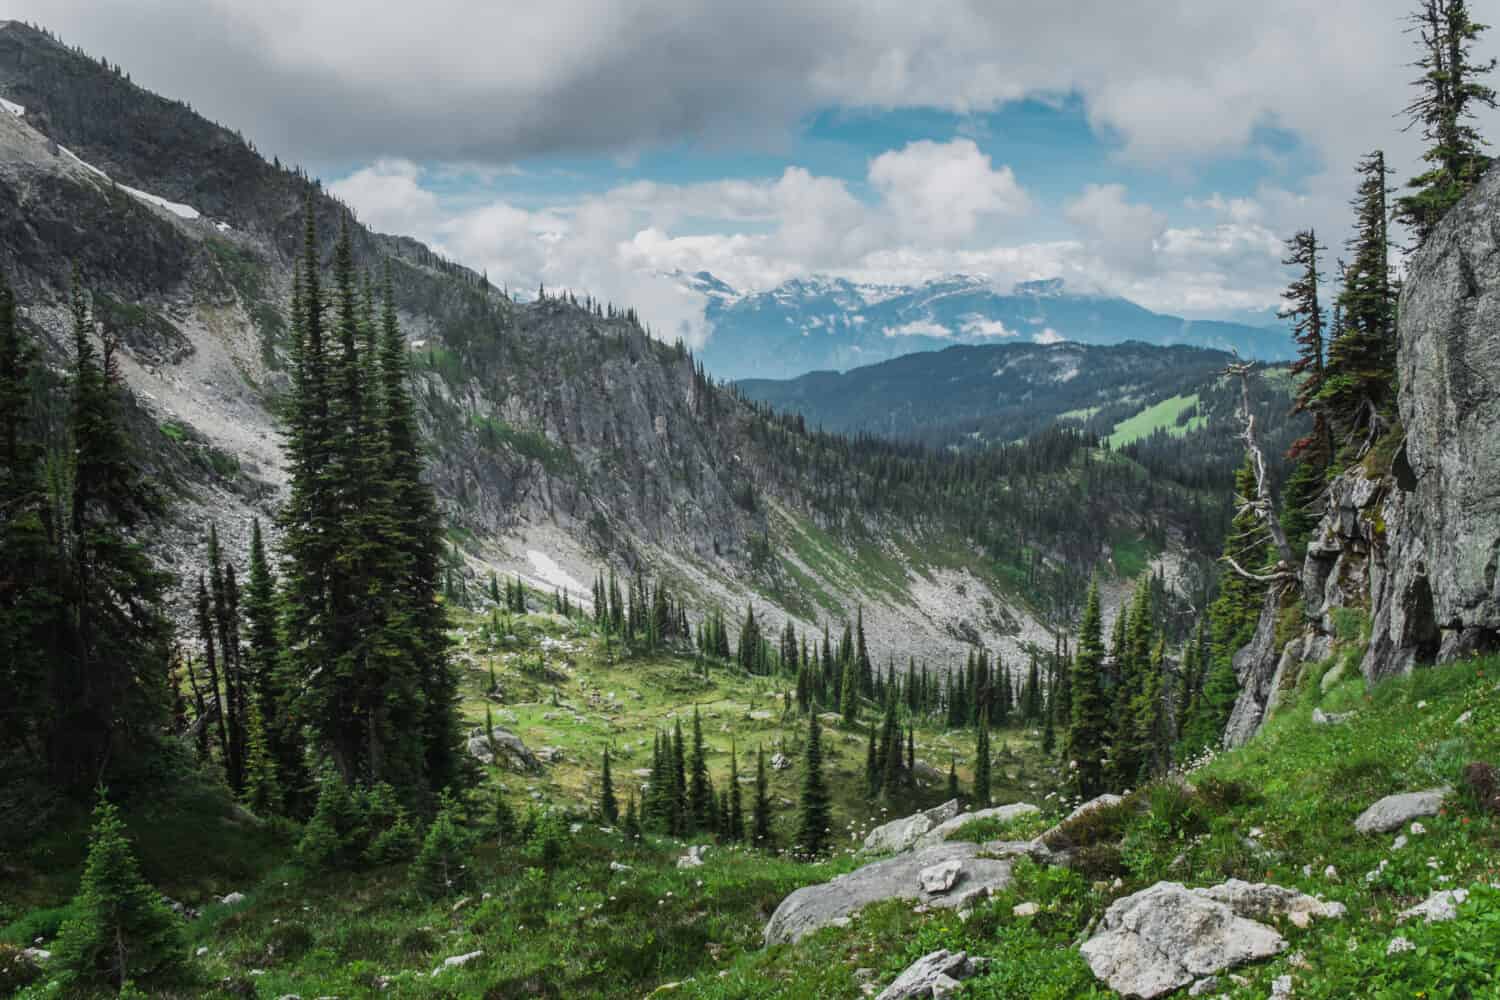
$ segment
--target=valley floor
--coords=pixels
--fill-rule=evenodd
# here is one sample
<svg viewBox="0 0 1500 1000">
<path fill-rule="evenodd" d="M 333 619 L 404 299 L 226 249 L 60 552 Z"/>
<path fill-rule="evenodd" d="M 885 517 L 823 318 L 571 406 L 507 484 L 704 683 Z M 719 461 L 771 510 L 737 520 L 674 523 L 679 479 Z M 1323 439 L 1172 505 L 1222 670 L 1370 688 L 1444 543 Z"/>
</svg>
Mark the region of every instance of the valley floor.
<svg viewBox="0 0 1500 1000">
<path fill-rule="evenodd" d="M 350 874 L 309 875 L 294 861 L 295 830 L 226 813 L 223 794 L 199 781 L 177 782 L 170 793 L 120 790 L 145 875 L 166 894 L 201 910 L 187 925 L 193 957 L 181 984 L 150 988 L 153 996 L 592 997 L 827 998 L 871 996 L 926 952 L 947 947 L 997 959 L 960 994 L 981 999 L 1112 997 L 1077 949 L 1112 901 L 1162 880 L 1208 886 L 1232 878 L 1283 885 L 1346 904 L 1343 920 L 1276 926 L 1289 945 L 1278 957 L 1222 975 L 1215 995 L 1262 1000 L 1288 975 L 1297 998 L 1499 997 L 1500 820 L 1462 787 L 1461 772 L 1469 762 L 1500 760 L 1500 659 L 1466 661 L 1367 689 L 1357 676 L 1322 685 L 1323 668 L 1308 673 L 1252 745 L 1201 764 L 1186 779 L 1141 789 L 1092 829 L 1073 869 L 1017 862 L 1014 884 L 962 915 L 896 901 L 869 906 L 845 927 L 828 927 L 794 944 L 761 947 L 766 918 L 789 893 L 867 862 L 853 851 L 872 824 L 944 798 L 948 754 L 956 755 L 964 788 L 972 778 L 972 734 L 918 729 L 918 753 L 943 773 L 885 812 L 861 796 L 865 735 L 826 727 L 840 847 L 827 862 L 810 864 L 737 846 L 709 846 L 700 867 L 679 867 L 688 843 L 651 835 L 636 843 L 584 816 L 597 793 L 597 761 L 605 745 L 616 747 L 615 784 L 622 800 L 638 788 L 653 733 L 701 706 L 715 784 L 726 782 L 730 736 L 740 752 L 740 774 L 752 776 L 755 748 L 799 758 L 801 719 L 783 714 L 782 683 L 712 669 L 704 680 L 688 656 L 615 660 L 587 627 L 536 614 L 494 628 L 471 621 L 461 636 L 466 716 L 482 723 L 492 668 L 504 703 L 488 703 L 492 718 L 556 761 L 535 777 L 491 771 L 470 812 L 478 840 L 461 884 L 440 900 L 413 893 L 403 865 Z M 6 860 L 0 959 L 52 942 L 78 880 L 85 815 L 59 807 L 37 817 L 29 846 Z M 1016 828 L 960 831 L 976 840 L 1034 835 L 1066 806 L 1049 791 L 1058 779 L 1029 733 L 1010 731 L 996 762 L 999 801 L 1033 800 L 1044 812 Z M 1457 788 L 1440 813 L 1390 834 L 1357 834 L 1354 817 L 1385 794 L 1446 785 Z M 488 804 L 498 784 L 515 804 L 558 807 L 555 855 L 539 840 L 500 845 L 491 831 Z M 1469 889 L 1455 921 L 1397 923 L 1397 914 L 1437 890 Z M 793 828 L 800 766 L 772 774 L 780 840 Z M 49 996 L 44 963 L 23 996 Z M 1314 711 L 1353 714 L 1335 725 L 1313 722 Z M 7 822 L 19 815 L 14 797 L 5 803 Z"/>
</svg>

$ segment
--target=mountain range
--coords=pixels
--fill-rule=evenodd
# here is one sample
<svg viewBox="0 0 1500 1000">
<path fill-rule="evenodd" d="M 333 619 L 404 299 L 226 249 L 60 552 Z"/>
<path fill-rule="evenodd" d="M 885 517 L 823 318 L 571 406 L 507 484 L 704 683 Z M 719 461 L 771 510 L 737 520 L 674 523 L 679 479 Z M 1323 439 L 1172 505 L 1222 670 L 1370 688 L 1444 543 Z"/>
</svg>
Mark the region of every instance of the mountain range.
<svg viewBox="0 0 1500 1000">
<path fill-rule="evenodd" d="M 1156 313 L 1123 298 L 1072 290 L 1060 278 L 1023 282 L 1002 289 L 980 275 L 951 275 L 908 286 L 859 283 L 840 277 L 797 278 L 765 291 L 742 292 L 707 271 L 677 274 L 678 281 L 706 298 L 705 316 L 713 331 L 701 354 L 709 372 L 722 379 L 788 378 L 819 370 L 845 370 L 917 352 L 937 350 L 957 344 L 1036 343 L 1116 344 L 1131 341 L 1155 345 L 1190 345 L 1270 361 L 1290 359 L 1294 342 L 1283 326 L 1187 319 Z"/>
</svg>

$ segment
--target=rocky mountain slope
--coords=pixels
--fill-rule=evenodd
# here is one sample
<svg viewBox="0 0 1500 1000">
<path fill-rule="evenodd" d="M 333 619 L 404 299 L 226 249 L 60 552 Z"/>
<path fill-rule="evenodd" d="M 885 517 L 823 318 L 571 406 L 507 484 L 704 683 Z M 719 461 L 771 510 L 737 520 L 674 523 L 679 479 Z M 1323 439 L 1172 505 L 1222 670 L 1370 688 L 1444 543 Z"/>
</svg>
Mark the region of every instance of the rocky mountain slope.
<svg viewBox="0 0 1500 1000">
<path fill-rule="evenodd" d="M 769 603 L 807 628 L 848 615 L 860 604 L 875 647 L 947 662 L 976 641 L 1013 656 L 1030 641 L 1051 646 L 1027 583 L 1001 572 L 960 522 L 925 504 L 919 517 L 896 509 L 875 477 L 892 469 L 878 454 L 780 422 L 704 379 L 685 351 L 651 340 L 624 309 L 553 299 L 518 305 L 471 271 L 439 258 L 418 242 L 354 227 L 357 266 L 373 271 L 391 263 L 398 307 L 417 363 L 417 398 L 431 448 L 431 473 L 449 517 L 456 567 L 482 580 L 491 570 L 522 575 L 536 588 L 584 594 L 602 564 L 667 578 L 700 608 L 717 603 L 733 617 L 746 602 Z M 176 528 L 160 548 L 169 567 L 195 571 L 208 522 L 217 522 L 231 551 L 244 551 L 251 516 L 269 520 L 284 487 L 275 411 L 286 386 L 286 308 L 305 204 L 312 204 L 326 254 L 345 211 L 314 179 L 264 160 L 238 135 L 133 84 L 121 68 L 99 63 L 26 25 L 7 22 L 0 38 L 0 264 L 18 291 L 23 322 L 40 334 L 58 364 L 66 356 L 69 273 L 77 266 L 102 331 L 118 338 L 144 457 L 180 494 Z M 1109 525 L 1108 538 L 1089 547 L 1085 559 L 1110 559 L 1112 544 L 1139 551 L 1142 532 L 1154 535 L 1146 556 L 1178 565 L 1175 535 L 1123 501 L 1101 501 L 1091 523 Z M 1079 554 L 1043 529 L 1028 569 L 1074 564 Z M 1046 483 L 1008 486 L 1036 493 L 1040 505 Z"/>
<path fill-rule="evenodd" d="M 1400 301 L 1398 355 L 1400 428 L 1377 443 L 1361 461 L 1329 484 L 1326 511 L 1312 538 L 1297 586 L 1274 589 L 1268 598 L 1253 642 L 1235 657 L 1243 689 L 1227 734 L 1232 743 L 1243 743 L 1254 733 L 1306 665 L 1325 660 L 1333 644 L 1369 640 L 1361 660 L 1347 665 L 1372 681 L 1411 672 L 1416 666 L 1500 649 L 1500 231 L 1500 170 L 1494 170 L 1453 210 L 1410 262 Z"/>
<path fill-rule="evenodd" d="M 1119 297 L 1074 292 L 1060 279 L 1025 282 L 1004 289 L 979 276 L 953 275 L 912 286 L 862 284 L 831 277 L 796 278 L 765 292 L 740 292 L 708 272 L 678 275 L 684 285 L 707 298 L 706 316 L 714 331 L 703 352 L 704 362 L 715 376 L 730 378 L 790 378 L 810 371 L 843 370 L 916 352 L 937 350 L 957 344 L 1054 343 L 1062 340 L 1099 345 L 1136 341 L 1158 345 L 1190 345 L 1265 360 L 1289 359 L 1294 345 L 1284 328 L 1215 321 L 1192 321 L 1153 312 Z"/>
</svg>

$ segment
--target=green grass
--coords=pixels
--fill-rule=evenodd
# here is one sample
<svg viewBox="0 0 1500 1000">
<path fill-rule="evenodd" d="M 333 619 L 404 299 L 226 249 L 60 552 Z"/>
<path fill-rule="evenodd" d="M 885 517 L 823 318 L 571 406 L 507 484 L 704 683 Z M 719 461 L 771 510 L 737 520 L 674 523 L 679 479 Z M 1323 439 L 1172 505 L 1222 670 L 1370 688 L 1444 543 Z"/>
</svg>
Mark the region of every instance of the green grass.
<svg viewBox="0 0 1500 1000">
<path fill-rule="evenodd" d="M 1107 440 L 1110 447 L 1117 450 L 1158 430 L 1164 430 L 1170 435 L 1179 437 L 1207 425 L 1206 418 L 1198 414 L 1183 422 L 1179 422 L 1179 417 L 1197 405 L 1199 400 L 1198 393 L 1184 396 L 1173 396 L 1146 408 L 1116 425 Z"/>
<path fill-rule="evenodd" d="M 962 783 L 970 781 L 971 735 L 918 726 L 918 755 L 940 770 L 915 797 L 881 807 L 861 796 L 865 733 L 830 725 L 825 731 L 839 848 L 818 866 L 746 849 L 711 847 L 704 867 L 677 869 L 684 842 L 653 836 L 635 844 L 585 818 L 596 794 L 598 756 L 609 745 L 622 800 L 648 759 L 651 734 L 701 707 L 714 782 L 724 786 L 731 735 L 747 761 L 758 744 L 796 757 L 804 720 L 780 713 L 784 680 L 749 677 L 717 664 L 702 678 L 690 657 L 669 652 L 623 659 L 584 623 L 533 613 L 487 622 L 466 615 L 456 630 L 465 717 L 482 721 L 491 668 L 504 697 L 490 712 L 533 747 L 556 746 L 564 756 L 539 776 L 491 771 L 474 799 L 469 882 L 441 900 L 416 895 L 401 865 L 353 874 L 313 874 L 295 865 L 290 831 L 228 822 L 222 792 L 200 779 L 176 782 L 166 795 L 125 794 L 126 814 L 147 876 L 168 893 L 205 910 L 188 928 L 195 957 L 187 980 L 161 988 L 164 996 L 640 997 L 673 982 L 669 995 L 712 999 L 861 997 L 863 983 L 885 986 L 912 960 L 936 948 L 962 949 L 997 961 L 962 994 L 982 999 L 1113 997 L 1093 976 L 1073 945 L 1114 899 L 1165 878 L 1200 886 L 1235 877 L 1290 886 L 1347 904 L 1343 921 L 1278 927 L 1290 946 L 1272 961 L 1241 968 L 1220 987 L 1233 1000 L 1264 1000 L 1273 978 L 1290 973 L 1301 998 L 1496 997 L 1492 942 L 1500 939 L 1500 892 L 1478 886 L 1500 879 L 1500 821 L 1459 794 L 1403 851 L 1391 851 L 1391 836 L 1355 834 L 1353 817 L 1383 794 L 1458 782 L 1467 761 L 1500 759 L 1500 658 L 1468 661 L 1367 688 L 1356 673 L 1322 691 L 1323 664 L 1307 668 L 1254 743 L 1205 763 L 1189 776 L 1190 792 L 1168 782 L 1142 789 L 1094 830 L 1080 871 L 1017 862 L 1015 883 L 961 918 L 951 911 L 914 912 L 910 904 L 884 903 L 792 945 L 760 948 L 764 920 L 786 894 L 862 863 L 852 849 L 871 825 L 944 796 L 947 751 L 958 754 Z M 45 829 L 9 854 L 0 945 L 52 939 L 77 879 L 85 815 L 76 809 L 36 819 Z M 997 801 L 1035 800 L 1046 812 L 1010 824 L 970 823 L 957 836 L 978 841 L 1035 835 L 1057 815 L 1056 770 L 1036 752 L 1034 733 L 997 732 Z M 499 786 L 519 808 L 552 806 L 565 818 L 558 860 L 544 864 L 532 844 L 500 844 L 486 826 L 484 804 Z M 1395 924 L 1395 914 L 1438 888 L 1473 887 L 1474 896 L 1451 925 Z M 772 772 L 772 801 L 796 801 L 798 770 Z M 1344 726 L 1313 726 L 1313 708 L 1356 713 Z M 430 975 L 445 957 L 483 951 L 465 966 Z M 1415 942 L 1413 953 L 1385 955 L 1397 932 Z M 786 840 L 795 810 L 781 804 L 777 833 Z M 233 888 L 249 898 L 232 908 L 211 901 Z M 1039 904 L 1036 916 L 1015 916 L 1022 901 Z"/>
</svg>

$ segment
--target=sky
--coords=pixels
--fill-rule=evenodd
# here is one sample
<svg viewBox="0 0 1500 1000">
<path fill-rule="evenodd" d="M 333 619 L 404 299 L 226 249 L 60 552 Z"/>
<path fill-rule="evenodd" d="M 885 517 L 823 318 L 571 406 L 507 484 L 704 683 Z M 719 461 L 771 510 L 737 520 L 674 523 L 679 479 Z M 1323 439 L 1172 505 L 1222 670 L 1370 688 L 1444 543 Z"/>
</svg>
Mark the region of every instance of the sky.
<svg viewBox="0 0 1500 1000">
<path fill-rule="evenodd" d="M 1282 240 L 1312 225 L 1335 256 L 1347 233 L 1354 164 L 1363 152 L 1383 147 L 1400 183 L 1416 171 L 1422 138 L 1402 129 L 1416 52 L 1404 22 L 1412 0 L 973 0 L 762 0 L 757 4 L 655 0 L 422 0 L 8 0 L 7 16 L 33 21 L 248 136 L 263 153 L 306 166 L 374 228 L 415 236 L 511 288 L 566 287 L 637 307 L 656 330 L 699 345 L 707 335 L 702 300 L 670 275 L 706 269 L 739 290 L 759 290 L 811 273 L 908 284 L 955 272 L 986 275 L 999 285 L 1060 275 L 1074 288 L 1120 294 L 1152 309 L 1192 317 L 1231 317 L 1273 309 L 1286 282 Z M 1479 56 L 1500 53 L 1500 30 L 1481 39 Z M 1480 129 L 1500 135 L 1500 115 L 1486 111 Z"/>
</svg>

